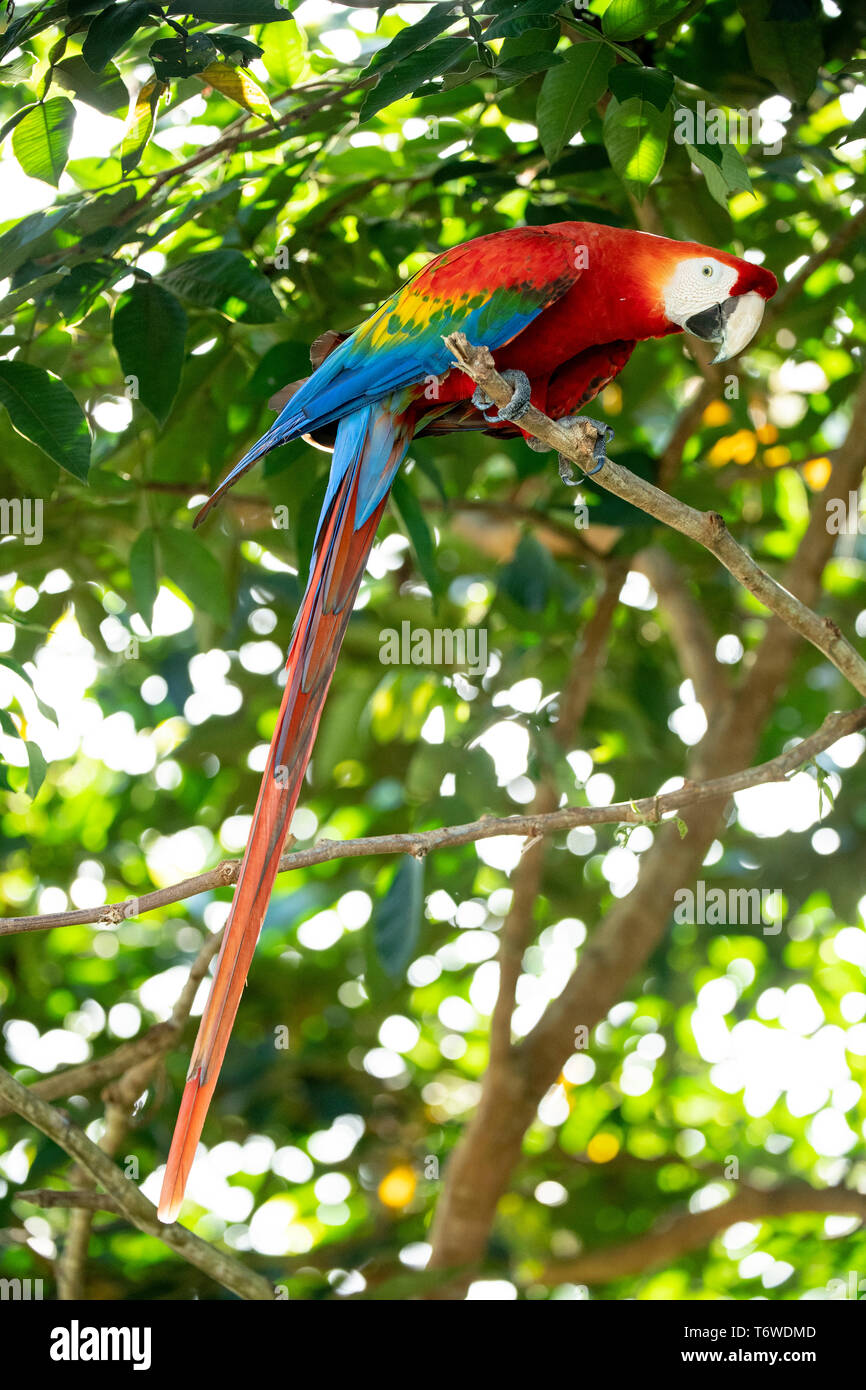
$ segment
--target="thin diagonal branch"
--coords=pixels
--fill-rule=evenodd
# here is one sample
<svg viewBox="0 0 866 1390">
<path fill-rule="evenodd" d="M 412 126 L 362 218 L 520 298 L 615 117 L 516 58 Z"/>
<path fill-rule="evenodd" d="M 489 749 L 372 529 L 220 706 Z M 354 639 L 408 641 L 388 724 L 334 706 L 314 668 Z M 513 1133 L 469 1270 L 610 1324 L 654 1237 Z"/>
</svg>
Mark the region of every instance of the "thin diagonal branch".
<svg viewBox="0 0 866 1390">
<path fill-rule="evenodd" d="M 701 804 L 728 798 L 734 793 L 767 782 L 778 781 L 846 735 L 866 727 L 866 705 L 847 712 L 830 714 L 816 732 L 768 762 L 703 782 L 689 782 L 680 789 L 603 806 L 562 808 L 538 816 L 530 813 L 502 818 L 490 816 L 462 825 L 343 841 L 322 840 L 310 849 L 283 854 L 278 867 L 281 873 L 339 859 L 404 854 L 421 858 L 441 848 L 452 848 L 503 835 L 535 838 L 580 826 L 607 824 L 648 824 Z M 114 923 L 237 881 L 241 860 L 223 861 L 216 869 L 132 900 L 134 907 L 128 902 L 105 907 L 29 917 L 0 919 L 0 936 L 72 925 Z"/>
<path fill-rule="evenodd" d="M 17 1199 L 29 1202 L 43 1209 L 85 1209 L 91 1212 L 108 1212 L 117 1215 L 124 1215 L 117 1200 L 103 1193 L 90 1189 L 79 1189 L 65 1190 L 48 1188 L 23 1190 L 16 1194 Z"/>
<path fill-rule="evenodd" d="M 4 1069 L 0 1067 L 0 1095 L 10 1108 L 51 1139 L 72 1158 L 113 1198 L 124 1218 L 143 1232 L 160 1240 L 182 1258 L 243 1299 L 266 1301 L 274 1299 L 274 1291 L 266 1280 L 246 1268 L 232 1256 L 210 1245 L 178 1224 L 165 1225 L 158 1220 L 156 1209 L 144 1196 L 136 1185 L 128 1180 L 105 1153 L 67 1116 L 32 1094 Z"/>
<path fill-rule="evenodd" d="M 566 1261 L 552 1263 L 541 1273 L 540 1280 L 548 1284 L 567 1282 L 598 1284 L 644 1272 L 668 1264 L 687 1253 L 705 1246 L 716 1236 L 738 1222 L 753 1222 L 801 1213 L 850 1214 L 866 1220 L 866 1195 L 851 1189 L 839 1187 L 816 1189 L 803 1182 L 790 1182 L 768 1190 L 744 1183 L 727 1202 L 705 1211 L 682 1214 L 633 1241 L 582 1254 Z"/>
<path fill-rule="evenodd" d="M 701 512 L 664 492 L 610 459 L 593 479 L 597 484 L 707 548 L 729 571 L 736 580 L 791 629 L 810 642 L 830 660 L 860 694 L 866 695 L 866 663 L 831 620 L 817 615 L 767 574 L 731 535 L 722 516 L 715 512 Z M 459 368 L 475 381 L 498 406 L 506 405 L 512 396 L 512 389 L 498 373 L 488 348 L 471 345 L 464 334 L 457 332 L 444 339 Z M 593 466 L 592 451 L 595 432 L 591 425 L 583 428 L 579 439 L 576 431 L 568 431 L 530 405 L 520 421 L 521 427 L 588 471 Z"/>
</svg>

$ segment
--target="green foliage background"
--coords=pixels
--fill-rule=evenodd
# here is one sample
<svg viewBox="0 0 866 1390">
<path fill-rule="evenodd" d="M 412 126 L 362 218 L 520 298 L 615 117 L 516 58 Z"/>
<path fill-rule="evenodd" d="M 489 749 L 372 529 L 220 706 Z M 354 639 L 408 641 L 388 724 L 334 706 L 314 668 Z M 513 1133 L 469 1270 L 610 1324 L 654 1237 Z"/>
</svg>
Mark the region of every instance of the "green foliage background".
<svg viewBox="0 0 866 1390">
<path fill-rule="evenodd" d="M 272 420 L 268 397 L 309 370 L 308 345 L 325 329 L 347 330 L 439 249 L 498 228 L 576 218 L 649 229 L 763 257 L 782 281 L 844 229 L 860 208 L 866 127 L 852 112 L 864 71 L 861 17 L 756 0 L 612 0 L 579 11 L 551 0 L 374 10 L 305 5 L 296 19 L 261 0 L 212 0 L 167 6 L 62 2 L 18 7 L 6 28 L 0 74 L 5 177 L 15 165 L 53 192 L 47 205 L 22 216 L 4 199 L 0 494 L 44 501 L 43 543 L 1 539 L 0 634 L 5 634 L 2 912 L 35 913 L 45 889 L 101 880 L 110 903 L 151 889 L 164 839 L 198 825 L 207 866 L 236 847 L 220 828 L 252 808 L 259 778 L 247 755 L 269 739 L 280 695 L 276 678 L 239 659 L 246 643 L 288 640 L 329 462 L 301 441 L 276 450 L 202 533 L 191 533 L 191 507 Z M 259 1162 L 260 1149 L 223 1150 L 231 1184 L 282 1208 L 300 1245 L 281 1255 L 257 1249 L 248 1225 L 189 1205 L 190 1223 L 302 1298 L 332 1298 L 342 1271 L 364 1267 L 369 1295 L 403 1297 L 422 1285 L 399 1255 L 426 1236 L 449 1157 L 486 1065 L 488 1020 L 476 1012 L 459 1036 L 438 1017 L 443 1000 L 466 999 L 480 965 L 452 911 L 495 932 L 507 901 L 508 878 L 469 847 L 437 853 L 426 866 L 427 913 L 412 921 L 407 869 L 385 904 L 396 861 L 353 858 L 282 878 L 271 907 L 204 1138 L 209 1146 L 265 1135 L 279 1149 L 300 1148 L 346 1113 L 364 1118 L 353 1153 L 295 1184 Z M 573 1297 L 537 1282 L 548 1257 L 625 1241 L 704 1198 L 731 1155 L 753 1181 L 863 1182 L 864 1050 L 847 1052 L 854 1090 L 837 1099 L 857 1140 L 842 1157 L 821 1155 L 809 1140 L 814 1113 L 790 1113 L 783 1094 L 761 1115 L 715 1085 L 691 1029 L 697 990 L 726 973 L 741 983 L 731 1022 L 752 1018 L 765 991 L 807 983 L 830 1026 L 848 1028 L 839 1001 L 864 991 L 863 967 L 833 951 L 839 929 L 862 925 L 865 759 L 846 770 L 823 823 L 839 835 L 835 853 L 817 853 L 810 831 L 758 838 L 732 820 L 707 883 L 783 888 L 785 925 L 778 936 L 675 924 L 618 1012 L 592 1036 L 593 1078 L 570 1088 L 567 1121 L 533 1126 L 493 1235 L 484 1276 L 512 1280 L 521 1297 Z M 572 554 L 546 550 L 524 508 L 572 531 L 571 503 L 548 456 L 472 434 L 415 444 L 401 500 L 380 533 L 409 539 L 372 578 L 349 630 L 302 802 L 326 837 L 353 837 L 460 822 L 519 809 L 476 739 L 504 717 L 530 732 L 529 779 L 551 766 L 571 801 L 586 795 L 550 738 L 555 703 L 524 715 L 506 700 L 516 682 L 536 677 L 546 697 L 561 689 L 574 641 L 593 608 L 594 572 Z M 843 429 L 861 365 L 866 305 L 862 224 L 841 253 L 822 261 L 739 365 L 740 395 L 704 418 L 687 444 L 675 491 L 693 506 L 715 508 L 771 573 L 793 555 Z M 93 1055 L 115 1046 L 110 1009 L 135 1004 L 141 1031 L 155 1021 L 139 994 L 152 977 L 192 962 L 216 893 L 104 930 L 81 927 L 7 938 L 0 947 L 1 1017 L 48 1033 L 89 1019 Z M 579 742 L 624 798 L 647 795 L 683 770 L 686 747 L 669 725 L 683 678 L 662 614 L 622 604 Z M 721 1242 L 591 1292 L 602 1298 L 798 1297 L 865 1266 L 864 1238 L 805 1215 L 765 1224 L 733 1258 Z M 158 765 L 135 775 L 76 748 L 44 767 L 30 687 L 49 636 L 72 613 L 97 666 L 86 697 L 153 739 Z M 643 346 L 597 408 L 618 430 L 611 455 L 650 476 L 696 379 L 681 338 Z M 5 1275 L 46 1276 L 70 1218 L 22 1203 L 15 1190 L 68 1179 L 65 1157 L 18 1120 L 0 1117 L 0 1257 Z M 618 556 L 657 540 L 680 561 L 717 637 L 739 636 L 744 670 L 764 628 L 762 612 L 710 557 L 587 486 L 591 526 L 613 527 Z M 98 1215 L 87 1291 L 96 1298 L 214 1298 L 222 1292 L 154 1241 Z M 526 973 L 541 979 L 555 924 L 578 917 L 590 930 L 613 898 L 602 866 L 615 834 L 602 829 L 591 853 L 550 852 Z M 408 619 L 415 627 L 484 625 L 501 664 L 471 695 L 444 672 L 379 665 L 379 633 Z M 839 674 L 805 646 L 761 740 L 763 758 L 855 701 Z M 780 95 L 791 104 L 778 154 L 747 143 L 685 148 L 670 138 L 677 107 L 749 109 Z M 165 1160 L 190 1037 L 145 1099 L 128 1142 L 144 1178 Z M 863 537 L 843 537 L 825 574 L 822 610 L 850 634 L 866 635 Z M 361 889 L 386 942 L 378 957 L 372 924 L 314 952 L 297 942 L 302 923 Z M 226 651 L 239 709 L 188 720 L 192 657 Z M 364 1070 L 383 1021 L 397 1014 L 415 1022 L 419 1038 L 391 1081 Z M 100 154 L 76 159 L 68 144 L 76 110 L 124 118 L 132 91 L 132 120 Z M 645 1095 L 622 1092 L 623 1062 L 649 1031 L 666 1041 Z M 160 584 L 195 610 L 179 633 L 150 636 L 152 606 Z M 461 499 L 513 508 L 504 553 L 485 511 L 457 514 Z M 793 1268 L 774 1286 L 737 1262 L 758 1249 Z M 772 397 L 798 396 L 791 423 L 755 431 Z M 335 1168 L 351 1183 L 343 1203 L 323 1202 L 314 1184 Z M 103 1107 L 96 1092 L 69 1102 L 76 1120 L 97 1130 Z M 409 1167 L 408 1202 L 388 1206 L 379 1184 Z M 413 988 L 406 962 L 439 954 L 439 976 Z M 432 711 L 441 710 L 443 742 L 420 737 Z M 559 1206 L 536 1198 L 543 1181 L 562 1184 Z M 289 1027 L 290 1049 L 274 1049 L 278 1028 Z"/>
</svg>

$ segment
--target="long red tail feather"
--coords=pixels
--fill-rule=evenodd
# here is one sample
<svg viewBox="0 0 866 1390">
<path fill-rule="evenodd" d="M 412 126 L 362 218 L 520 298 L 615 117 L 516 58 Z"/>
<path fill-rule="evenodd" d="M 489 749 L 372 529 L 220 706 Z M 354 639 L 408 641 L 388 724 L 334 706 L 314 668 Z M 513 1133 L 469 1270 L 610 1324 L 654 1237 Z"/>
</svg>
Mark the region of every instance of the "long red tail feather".
<svg viewBox="0 0 866 1390">
<path fill-rule="evenodd" d="M 208 1000 L 201 1020 L 166 1167 L 158 1210 L 161 1221 L 174 1222 L 182 1204 L 185 1188 L 263 922 L 281 854 L 295 808 L 341 644 L 388 493 L 365 522 L 355 530 L 360 466 L 348 470 L 321 525 L 314 563 L 287 657 L 288 676 L 248 841 Z"/>
</svg>

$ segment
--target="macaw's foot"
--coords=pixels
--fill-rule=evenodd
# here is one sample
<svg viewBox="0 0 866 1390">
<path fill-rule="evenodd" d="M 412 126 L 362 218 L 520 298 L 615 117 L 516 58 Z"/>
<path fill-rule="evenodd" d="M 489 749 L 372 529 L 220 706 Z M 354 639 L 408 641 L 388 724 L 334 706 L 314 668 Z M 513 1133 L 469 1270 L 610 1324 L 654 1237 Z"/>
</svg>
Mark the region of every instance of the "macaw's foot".
<svg viewBox="0 0 866 1390">
<path fill-rule="evenodd" d="M 596 438 L 593 448 L 593 459 L 597 462 L 595 467 L 582 473 L 577 479 L 573 472 L 573 460 L 560 453 L 558 457 L 560 477 L 567 486 L 578 486 L 584 477 L 592 476 L 600 470 L 606 461 L 606 445 L 614 436 L 614 430 L 610 426 L 586 416 L 567 416 L 556 421 L 560 426 L 568 430 L 572 429 L 578 424 L 590 424 L 596 432 Z"/>
<path fill-rule="evenodd" d="M 520 370 L 506 369 L 500 374 L 513 388 L 512 398 L 506 405 L 499 407 L 497 415 L 489 413 L 489 409 L 494 403 L 482 388 L 477 387 L 471 399 L 471 403 L 484 414 L 485 421 L 492 424 L 517 421 L 526 411 L 530 403 L 531 386 L 528 376 Z"/>
</svg>

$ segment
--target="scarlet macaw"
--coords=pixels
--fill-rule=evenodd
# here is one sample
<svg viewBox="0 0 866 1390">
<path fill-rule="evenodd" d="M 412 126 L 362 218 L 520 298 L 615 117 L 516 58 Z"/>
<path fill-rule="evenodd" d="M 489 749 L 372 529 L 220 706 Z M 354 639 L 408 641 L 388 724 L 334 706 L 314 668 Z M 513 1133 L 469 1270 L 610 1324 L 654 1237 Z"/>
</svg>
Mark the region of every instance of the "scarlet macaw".
<svg viewBox="0 0 866 1390">
<path fill-rule="evenodd" d="M 478 428 L 514 434 L 527 401 L 565 423 L 623 369 L 637 341 L 686 330 L 719 345 L 718 362 L 743 349 L 758 329 L 766 302 L 778 288 L 773 274 L 757 265 L 707 247 L 590 223 L 566 222 L 547 227 L 509 229 L 478 238 L 440 253 L 344 340 L 328 334 L 335 346 L 289 400 L 274 424 L 237 464 L 202 510 L 196 522 L 263 454 L 301 435 L 334 438 L 331 473 L 316 535 L 310 573 L 287 656 L 287 681 L 213 982 L 198 1033 L 164 1178 L 158 1215 L 165 1222 L 176 1218 L 262 924 L 343 637 L 396 471 L 415 434 Z M 442 337 L 460 328 L 472 343 L 486 345 L 515 389 L 511 404 L 495 415 L 451 358 Z M 599 426 L 597 457 L 604 460 L 605 427 Z"/>
</svg>

